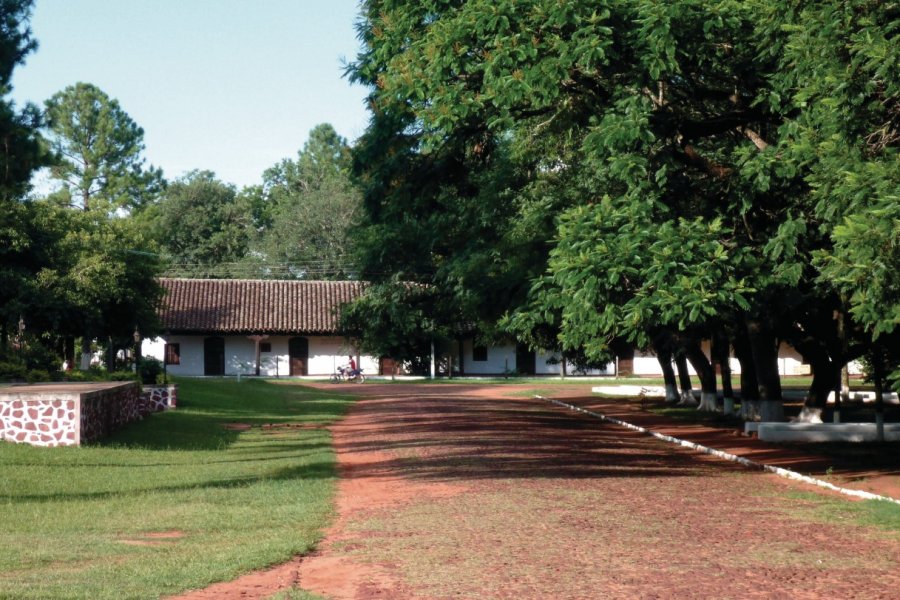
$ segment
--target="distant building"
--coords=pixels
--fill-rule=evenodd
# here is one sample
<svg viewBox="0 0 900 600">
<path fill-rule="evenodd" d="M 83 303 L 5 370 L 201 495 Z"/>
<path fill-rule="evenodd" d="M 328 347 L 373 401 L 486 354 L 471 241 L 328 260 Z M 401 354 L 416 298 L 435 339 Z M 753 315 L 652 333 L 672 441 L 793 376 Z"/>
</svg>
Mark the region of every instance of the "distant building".
<svg viewBox="0 0 900 600">
<path fill-rule="evenodd" d="M 365 284 L 353 281 L 244 280 L 175 279 L 162 278 L 160 282 L 165 291 L 159 316 L 165 334 L 160 338 L 145 341 L 142 347 L 143 353 L 165 361 L 169 374 L 186 376 L 254 374 L 276 376 L 330 375 L 352 355 L 367 373 L 379 373 L 379 362 L 376 357 L 362 355 L 336 332 L 340 308 L 360 296 Z"/>
</svg>

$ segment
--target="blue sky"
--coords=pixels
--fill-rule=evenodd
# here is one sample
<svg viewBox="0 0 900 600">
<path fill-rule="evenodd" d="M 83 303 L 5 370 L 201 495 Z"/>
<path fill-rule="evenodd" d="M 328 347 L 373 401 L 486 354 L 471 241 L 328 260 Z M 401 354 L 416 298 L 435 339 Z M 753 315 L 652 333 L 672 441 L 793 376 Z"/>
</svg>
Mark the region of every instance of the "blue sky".
<svg viewBox="0 0 900 600">
<path fill-rule="evenodd" d="M 368 117 L 364 107 L 365 88 L 353 86 L 343 76 L 342 59 L 352 60 L 360 48 L 354 27 L 358 13 L 357 0 L 37 0 L 30 26 L 41 47 L 13 72 L 13 98 L 20 104 L 28 100 L 39 104 L 60 90 L 79 81 L 93 83 L 119 102 L 124 110 L 144 129 L 147 161 L 162 168 L 170 180 L 194 168 L 213 170 L 222 180 L 241 186 L 259 183 L 262 172 L 283 158 L 295 156 L 316 124 L 327 122 L 351 142 L 364 132 Z"/>
</svg>

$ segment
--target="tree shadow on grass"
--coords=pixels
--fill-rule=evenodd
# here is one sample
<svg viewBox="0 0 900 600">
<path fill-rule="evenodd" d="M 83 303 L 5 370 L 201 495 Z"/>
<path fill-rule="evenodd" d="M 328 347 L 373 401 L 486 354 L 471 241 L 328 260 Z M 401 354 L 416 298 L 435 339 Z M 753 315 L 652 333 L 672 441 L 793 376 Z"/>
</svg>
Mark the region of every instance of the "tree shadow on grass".
<svg viewBox="0 0 900 600">
<path fill-rule="evenodd" d="M 116 490 L 81 492 L 48 492 L 43 494 L 12 492 L 0 497 L 11 504 L 35 502 L 61 502 L 126 498 L 158 493 L 170 494 L 183 491 L 222 490 L 249 487 L 258 483 L 301 479 L 306 480 L 318 480 L 334 478 L 336 474 L 335 465 L 330 461 L 316 461 L 305 464 L 273 470 L 265 473 L 207 480 L 189 483 L 153 485 L 124 490 Z"/>
</svg>

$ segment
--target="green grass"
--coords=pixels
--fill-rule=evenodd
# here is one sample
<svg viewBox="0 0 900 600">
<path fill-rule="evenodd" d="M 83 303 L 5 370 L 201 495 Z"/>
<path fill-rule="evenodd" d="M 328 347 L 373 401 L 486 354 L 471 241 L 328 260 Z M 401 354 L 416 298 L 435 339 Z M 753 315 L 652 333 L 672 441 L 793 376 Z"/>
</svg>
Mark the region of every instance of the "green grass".
<svg viewBox="0 0 900 600">
<path fill-rule="evenodd" d="M 313 548 L 330 517 L 335 480 L 335 461 L 329 432 L 325 429 L 261 428 L 265 424 L 329 424 L 342 415 L 352 399 L 298 385 L 282 385 L 256 380 L 180 380 L 179 405 L 176 411 L 157 414 L 122 430 L 99 444 L 78 448 L 39 448 L 0 443 L 0 598 L 153 598 L 234 578 L 241 573 L 283 561 Z M 223 425 L 236 422 L 255 426 L 248 431 L 230 431 Z"/>
<path fill-rule="evenodd" d="M 880 500 L 868 500 L 855 502 L 844 499 L 827 498 L 812 492 L 799 491 L 785 494 L 792 501 L 790 510 L 796 515 L 812 522 L 852 524 L 873 527 L 900 536 L 900 505 L 891 502 Z"/>
</svg>

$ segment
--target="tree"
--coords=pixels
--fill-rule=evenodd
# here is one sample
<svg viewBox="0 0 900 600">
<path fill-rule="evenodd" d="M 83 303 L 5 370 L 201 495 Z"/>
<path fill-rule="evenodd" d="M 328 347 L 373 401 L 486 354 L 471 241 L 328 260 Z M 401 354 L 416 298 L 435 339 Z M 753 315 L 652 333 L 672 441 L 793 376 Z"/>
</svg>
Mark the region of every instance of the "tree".
<svg viewBox="0 0 900 600">
<path fill-rule="evenodd" d="M 53 243 L 48 245 L 49 259 L 29 287 L 34 297 L 31 309 L 33 329 L 69 338 L 82 337 L 82 355 L 88 354 L 91 340 L 98 340 L 107 347 L 107 365 L 112 371 L 115 349 L 132 347 L 132 334 L 137 328 L 145 337 L 157 331 L 156 308 L 163 292 L 155 278 L 160 270 L 156 253 L 146 251 L 153 248 L 140 226 L 131 219 L 106 217 L 62 207 L 51 201 L 40 201 L 35 204 L 40 216 L 39 223 L 41 230 Z M 87 359 L 82 356 L 82 367 L 87 368 Z"/>
<path fill-rule="evenodd" d="M 250 205 L 246 197 L 238 194 L 234 186 L 219 181 L 213 172 L 195 170 L 169 185 L 158 204 L 147 209 L 141 220 L 149 224 L 163 252 L 163 259 L 170 264 L 168 273 L 192 277 L 226 277 L 239 270 L 238 264 L 247 254 L 253 226 Z"/>
<path fill-rule="evenodd" d="M 512 180 L 505 194 L 491 193 L 474 175 L 436 178 L 458 203 L 460 198 L 492 196 L 489 206 L 501 207 L 492 241 L 513 241 L 516 229 L 511 221 L 523 215 L 545 225 L 565 214 L 571 226 L 556 235 L 580 231 L 573 219 L 600 219 L 602 212 L 617 211 L 625 218 L 680 234 L 657 240 L 652 250 L 671 254 L 674 267 L 683 244 L 699 248 L 712 241 L 730 265 L 726 271 L 716 267 L 720 253 L 696 254 L 708 258 L 691 269 L 725 278 L 709 282 L 714 289 L 697 290 L 678 283 L 685 273 L 679 268 L 661 269 L 652 274 L 654 286 L 670 286 L 682 296 L 659 294 L 639 297 L 643 311 L 653 312 L 674 302 L 669 314 L 681 327 L 689 323 L 696 337 L 711 325 L 710 314 L 695 310 L 708 294 L 752 287 L 741 270 L 749 268 L 734 251 L 742 234 L 741 204 L 757 205 L 751 190 L 733 183 L 734 168 L 723 162 L 778 122 L 770 113 L 751 104 L 764 85 L 753 47 L 742 43 L 751 38 L 752 15 L 735 3 L 722 3 L 710 11 L 695 3 L 623 3 L 469 2 L 455 9 L 369 2 L 361 33 L 369 47 L 354 66 L 357 79 L 373 84 L 373 134 L 408 142 L 409 163 L 422 169 L 455 152 L 458 162 L 484 175 L 495 166 L 499 151 L 512 158 L 522 179 Z M 593 325 L 569 326 L 566 319 L 559 321 L 561 342 L 574 352 L 590 340 L 595 356 L 608 351 L 610 341 L 622 335 L 648 340 L 669 319 L 647 319 L 611 329 L 596 321 L 597 306 L 586 304 L 585 315 L 595 315 Z M 396 202 L 395 214 L 407 210 L 421 223 L 429 219 L 416 213 L 418 201 L 402 196 L 383 160 L 365 168 L 376 182 L 366 208 L 379 216 Z M 507 276 L 520 277 L 519 290 L 544 264 L 554 236 L 542 225 L 519 243 L 533 259 L 530 268 L 504 271 Z M 601 241 L 631 251 L 649 251 L 630 231 L 606 230 L 611 237 Z M 458 265 L 470 253 L 468 243 L 450 251 L 438 263 Z M 610 287 L 597 301 L 630 300 Z M 585 267 L 593 269 L 590 243 L 572 241 L 583 245 Z M 513 295 L 503 307 L 514 310 L 524 297 Z M 731 300 L 726 308 L 737 313 L 751 306 L 743 307 Z M 452 213 L 448 220 L 465 223 L 468 216 Z M 587 282 L 591 272 L 582 270 L 575 278 Z M 474 287 L 465 285 L 459 296 L 470 296 Z M 556 297 L 568 303 L 574 298 L 563 292 Z"/>
<path fill-rule="evenodd" d="M 86 211 L 99 210 L 110 213 L 120 209 L 131 210 L 142 206 L 154 198 L 162 183 L 161 170 L 145 166 L 143 131 L 120 106 L 117 101 L 92 84 L 78 83 L 56 94 L 45 103 L 52 149 L 61 159 L 51 170 L 52 177 L 60 181 L 69 200 Z"/>
<path fill-rule="evenodd" d="M 261 230 L 246 261 L 251 267 L 263 276 L 297 278 L 346 278 L 357 274 L 353 259 L 350 230 L 358 221 L 361 207 L 360 194 L 349 178 L 349 147 L 346 140 L 339 136 L 330 124 L 321 124 L 312 129 L 296 160 L 285 159 L 264 173 L 262 189 L 256 191 L 264 216 Z"/>
<path fill-rule="evenodd" d="M 43 149 L 38 131 L 41 124 L 40 110 L 30 104 L 20 111 L 7 96 L 11 90 L 11 79 L 13 71 L 37 45 L 28 26 L 32 4 L 31 0 L 0 0 L 0 355 L 6 351 L 9 327 L 16 323 L 21 315 L 28 315 L 28 284 L 45 260 L 41 232 L 35 225 L 34 207 L 23 201 L 30 187 L 29 182 L 34 171 L 47 164 L 49 157 Z"/>
<path fill-rule="evenodd" d="M 780 416 L 781 390 L 777 367 L 777 340 L 788 339 L 822 361 L 810 397 L 822 403 L 833 371 L 870 344 L 875 333 L 894 329 L 896 300 L 889 272 L 896 259 L 895 233 L 897 111 L 896 61 L 896 7 L 864 2 L 818 4 L 787 10 L 779 1 L 637 3 L 472 1 L 455 5 L 371 1 L 366 3 L 359 32 L 366 48 L 350 69 L 355 80 L 371 86 L 372 123 L 353 153 L 365 194 L 366 221 L 361 236 L 368 271 L 421 277 L 486 318 L 492 286 L 465 276 L 465 265 L 482 265 L 483 281 L 508 283 L 497 291 L 533 286 L 531 298 L 501 292 L 493 303 L 519 316 L 507 321 L 518 334 L 529 338 L 527 327 L 541 327 L 540 340 L 555 332 L 562 348 L 602 357 L 621 336 L 644 345 L 665 338 L 703 374 L 705 396 L 716 390 L 710 360 L 699 351 L 699 338 L 730 338 L 742 363 L 744 400 L 761 399 L 769 419 Z M 525 268 L 515 269 L 503 257 L 511 247 L 531 259 Z M 878 232 L 871 246 L 849 241 L 866 226 Z M 490 176 L 504 161 L 511 165 L 501 187 Z M 860 282 L 865 268 L 885 275 L 871 286 Z M 476 241 L 453 239 L 454 231 L 468 231 Z M 853 318 L 871 331 L 865 340 Z M 516 221 L 539 225 L 523 231 Z M 476 227 L 489 214 L 491 227 Z"/>
</svg>

